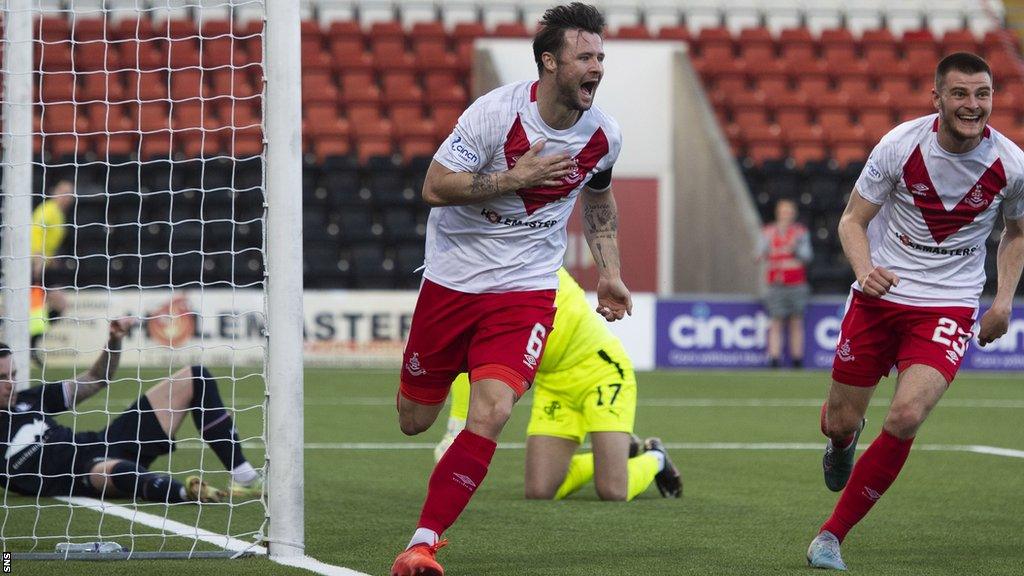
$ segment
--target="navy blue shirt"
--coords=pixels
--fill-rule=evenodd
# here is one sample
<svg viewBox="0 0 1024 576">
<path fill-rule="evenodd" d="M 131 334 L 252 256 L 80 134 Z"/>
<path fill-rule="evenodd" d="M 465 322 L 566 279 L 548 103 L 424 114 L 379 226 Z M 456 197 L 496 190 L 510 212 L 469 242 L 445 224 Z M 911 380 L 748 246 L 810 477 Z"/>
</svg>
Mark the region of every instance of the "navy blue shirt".
<svg viewBox="0 0 1024 576">
<path fill-rule="evenodd" d="M 0 470 L 0 481 L 10 490 L 27 495 L 46 495 L 70 492 L 76 451 L 72 429 L 57 422 L 52 416 L 69 410 L 63 382 L 42 384 L 17 393 L 16 404 L 9 409 L 0 409 L 0 456 L 2 463 Z"/>
</svg>

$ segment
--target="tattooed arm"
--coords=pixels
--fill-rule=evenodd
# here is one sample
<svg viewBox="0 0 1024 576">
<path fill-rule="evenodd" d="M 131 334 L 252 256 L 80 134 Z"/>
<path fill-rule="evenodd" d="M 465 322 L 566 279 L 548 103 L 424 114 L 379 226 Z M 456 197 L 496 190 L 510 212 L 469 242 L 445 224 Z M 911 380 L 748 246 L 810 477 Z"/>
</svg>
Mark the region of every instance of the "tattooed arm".
<svg viewBox="0 0 1024 576">
<path fill-rule="evenodd" d="M 89 369 L 76 375 L 73 380 L 65 381 L 65 394 L 68 399 L 69 408 L 72 408 L 98 392 L 107 386 L 118 368 L 123 338 L 134 324 L 135 319 L 119 319 L 111 322 L 109 329 L 109 341 L 94 363 Z"/>
<path fill-rule="evenodd" d="M 468 172 L 455 172 L 436 161 L 432 161 L 425 177 L 422 195 L 425 202 L 431 206 L 450 206 L 472 204 L 480 202 L 525 188 L 540 186 L 556 186 L 560 184 L 560 179 L 569 174 L 574 163 L 565 153 L 542 157 L 538 155 L 544 144 L 544 140 L 540 140 L 521 156 L 511 170 L 487 174 Z"/>
<path fill-rule="evenodd" d="M 581 195 L 584 232 L 600 274 L 598 286 L 598 303 L 597 312 L 610 321 L 621 319 L 627 314 L 631 314 L 632 305 L 630 293 L 620 277 L 620 260 L 617 237 L 618 223 L 618 210 L 610 187 L 603 191 L 595 191 L 586 187 Z"/>
</svg>

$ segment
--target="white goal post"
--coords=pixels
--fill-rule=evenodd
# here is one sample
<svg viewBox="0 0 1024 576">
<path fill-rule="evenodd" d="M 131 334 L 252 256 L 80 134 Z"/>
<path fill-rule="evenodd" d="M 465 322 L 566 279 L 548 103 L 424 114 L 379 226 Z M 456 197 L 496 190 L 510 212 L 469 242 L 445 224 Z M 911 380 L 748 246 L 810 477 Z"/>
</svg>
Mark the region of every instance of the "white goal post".
<svg viewBox="0 0 1024 576">
<path fill-rule="evenodd" d="M 304 555 L 303 444 L 303 324 L 300 0 L 0 0 L 2 66 L 2 216 L 0 242 L 2 339 L 11 348 L 20 390 L 86 370 L 104 349 L 107 323 L 126 315 L 141 317 L 142 324 L 125 338 L 120 370 L 109 386 L 84 403 L 54 417 L 77 433 L 113 420 L 148 389 L 189 364 L 207 364 L 219 382 L 224 409 L 240 425 L 231 431 L 266 481 L 263 499 L 186 505 L 117 498 L 34 498 L 3 490 L 0 539 L 16 558 L 97 558 L 60 552 L 62 543 L 113 542 L 122 546 L 110 559 L 229 557 L 248 551 L 283 559 Z M 153 470 L 180 480 L 193 473 L 224 489 L 233 478 L 186 414 L 175 451 L 155 459 Z M 59 253 L 40 256 L 31 249 L 34 209 L 62 179 L 70 181 L 76 199 L 64 215 L 66 236 Z M 46 333 L 29 343 L 39 307 L 32 295 L 49 293 L 62 291 L 67 306 L 47 324 Z M 254 326 L 265 335 L 259 349 L 230 336 L 209 337 L 204 329 L 215 324 Z"/>
</svg>

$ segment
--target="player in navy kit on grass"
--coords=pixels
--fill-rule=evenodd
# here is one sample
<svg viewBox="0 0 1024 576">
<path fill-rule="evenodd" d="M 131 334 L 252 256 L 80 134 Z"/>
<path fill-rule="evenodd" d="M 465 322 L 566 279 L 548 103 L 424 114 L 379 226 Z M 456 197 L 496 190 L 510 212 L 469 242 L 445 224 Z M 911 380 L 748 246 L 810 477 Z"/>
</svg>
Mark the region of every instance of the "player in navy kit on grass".
<svg viewBox="0 0 1024 576">
<path fill-rule="evenodd" d="M 839 224 L 840 241 L 857 277 L 841 328 L 828 397 L 821 414 L 821 429 L 829 439 L 823 461 L 826 486 L 843 494 L 808 549 L 808 563 L 819 568 L 846 569 L 839 547 L 849 530 L 862 519 L 895 480 L 907 458 L 917 432 L 955 376 L 971 338 L 976 335 L 982 346 L 1002 336 L 1008 328 L 1012 301 L 1024 264 L 1024 153 L 1017 145 L 985 124 L 992 110 L 992 75 L 985 61 L 970 53 L 955 53 L 944 58 L 937 66 L 933 99 L 937 113 L 901 124 L 884 136 L 870 155 Z M 864 415 L 878 382 L 895 366 L 899 372 L 895 392 L 880 434 L 854 465 L 855 446 L 865 423 Z M 975 334 L 978 300 L 985 282 L 985 242 L 1000 216 L 1005 226 L 997 253 L 998 289 Z"/>
<path fill-rule="evenodd" d="M 135 320 L 123 319 L 110 322 L 107 346 L 89 369 L 66 381 L 42 384 L 19 392 L 14 387 L 16 372 L 10 348 L 0 342 L 0 448 L 3 458 L 0 480 L 6 490 L 29 496 L 58 496 L 133 497 L 139 500 L 172 503 L 193 501 L 218 502 L 231 497 L 239 500 L 262 496 L 263 478 L 245 458 L 230 413 L 224 408 L 215 379 L 202 365 L 183 368 L 148 390 L 130 408 L 112 420 L 104 431 L 77 431 L 56 421 L 53 416 L 74 410 L 82 402 L 107 387 L 114 378 L 120 360 L 122 341 Z M 197 476 L 190 476 L 183 485 L 169 475 L 147 470 L 156 458 L 175 450 L 174 434 L 189 413 L 202 437 L 233 476 L 229 493 L 212 487 Z"/>
<path fill-rule="evenodd" d="M 440 412 L 453 380 L 460 373 L 469 372 L 472 389 L 467 423 L 432 473 L 416 532 L 391 569 L 392 575 L 442 575 L 444 571 L 434 558 L 443 532 L 454 523 L 486 475 L 499 436 L 516 401 L 531 387 L 555 314 L 553 303 L 567 238 L 566 225 L 578 197 L 583 207 L 584 231 L 599 269 L 598 312 L 611 322 L 631 312 L 631 296 L 621 278 L 617 238 L 617 208 L 611 192 L 611 172 L 622 143 L 617 123 L 592 103 L 603 75 L 603 16 L 592 6 L 576 3 L 547 10 L 533 43 L 540 80 L 519 82 L 500 87 L 479 98 L 461 116 L 451 136 L 441 145 L 426 175 L 422 196 L 432 207 L 428 222 L 424 275 L 405 352 L 397 402 L 401 429 L 408 435 L 427 431 Z"/>
</svg>

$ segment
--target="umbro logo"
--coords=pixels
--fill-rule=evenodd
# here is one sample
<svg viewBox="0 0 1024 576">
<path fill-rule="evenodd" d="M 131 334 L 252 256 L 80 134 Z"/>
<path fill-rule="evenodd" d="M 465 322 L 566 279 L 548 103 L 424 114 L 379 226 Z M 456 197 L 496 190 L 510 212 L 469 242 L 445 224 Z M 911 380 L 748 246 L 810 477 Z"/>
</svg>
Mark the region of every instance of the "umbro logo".
<svg viewBox="0 0 1024 576">
<path fill-rule="evenodd" d="M 951 349 L 946 351 L 947 358 L 953 365 L 957 365 L 959 358 L 959 356 L 956 351 Z"/>
<path fill-rule="evenodd" d="M 469 477 L 465 475 L 455 472 L 452 479 L 461 485 L 471 492 L 475 491 L 477 484 Z"/>
<path fill-rule="evenodd" d="M 923 196 L 927 194 L 930 189 L 929 185 L 922 183 L 917 183 L 911 186 L 910 190 L 912 194 Z"/>
<path fill-rule="evenodd" d="M 881 498 L 882 494 L 869 487 L 865 486 L 863 490 L 863 495 L 869 499 L 873 502 L 877 501 Z"/>
</svg>

